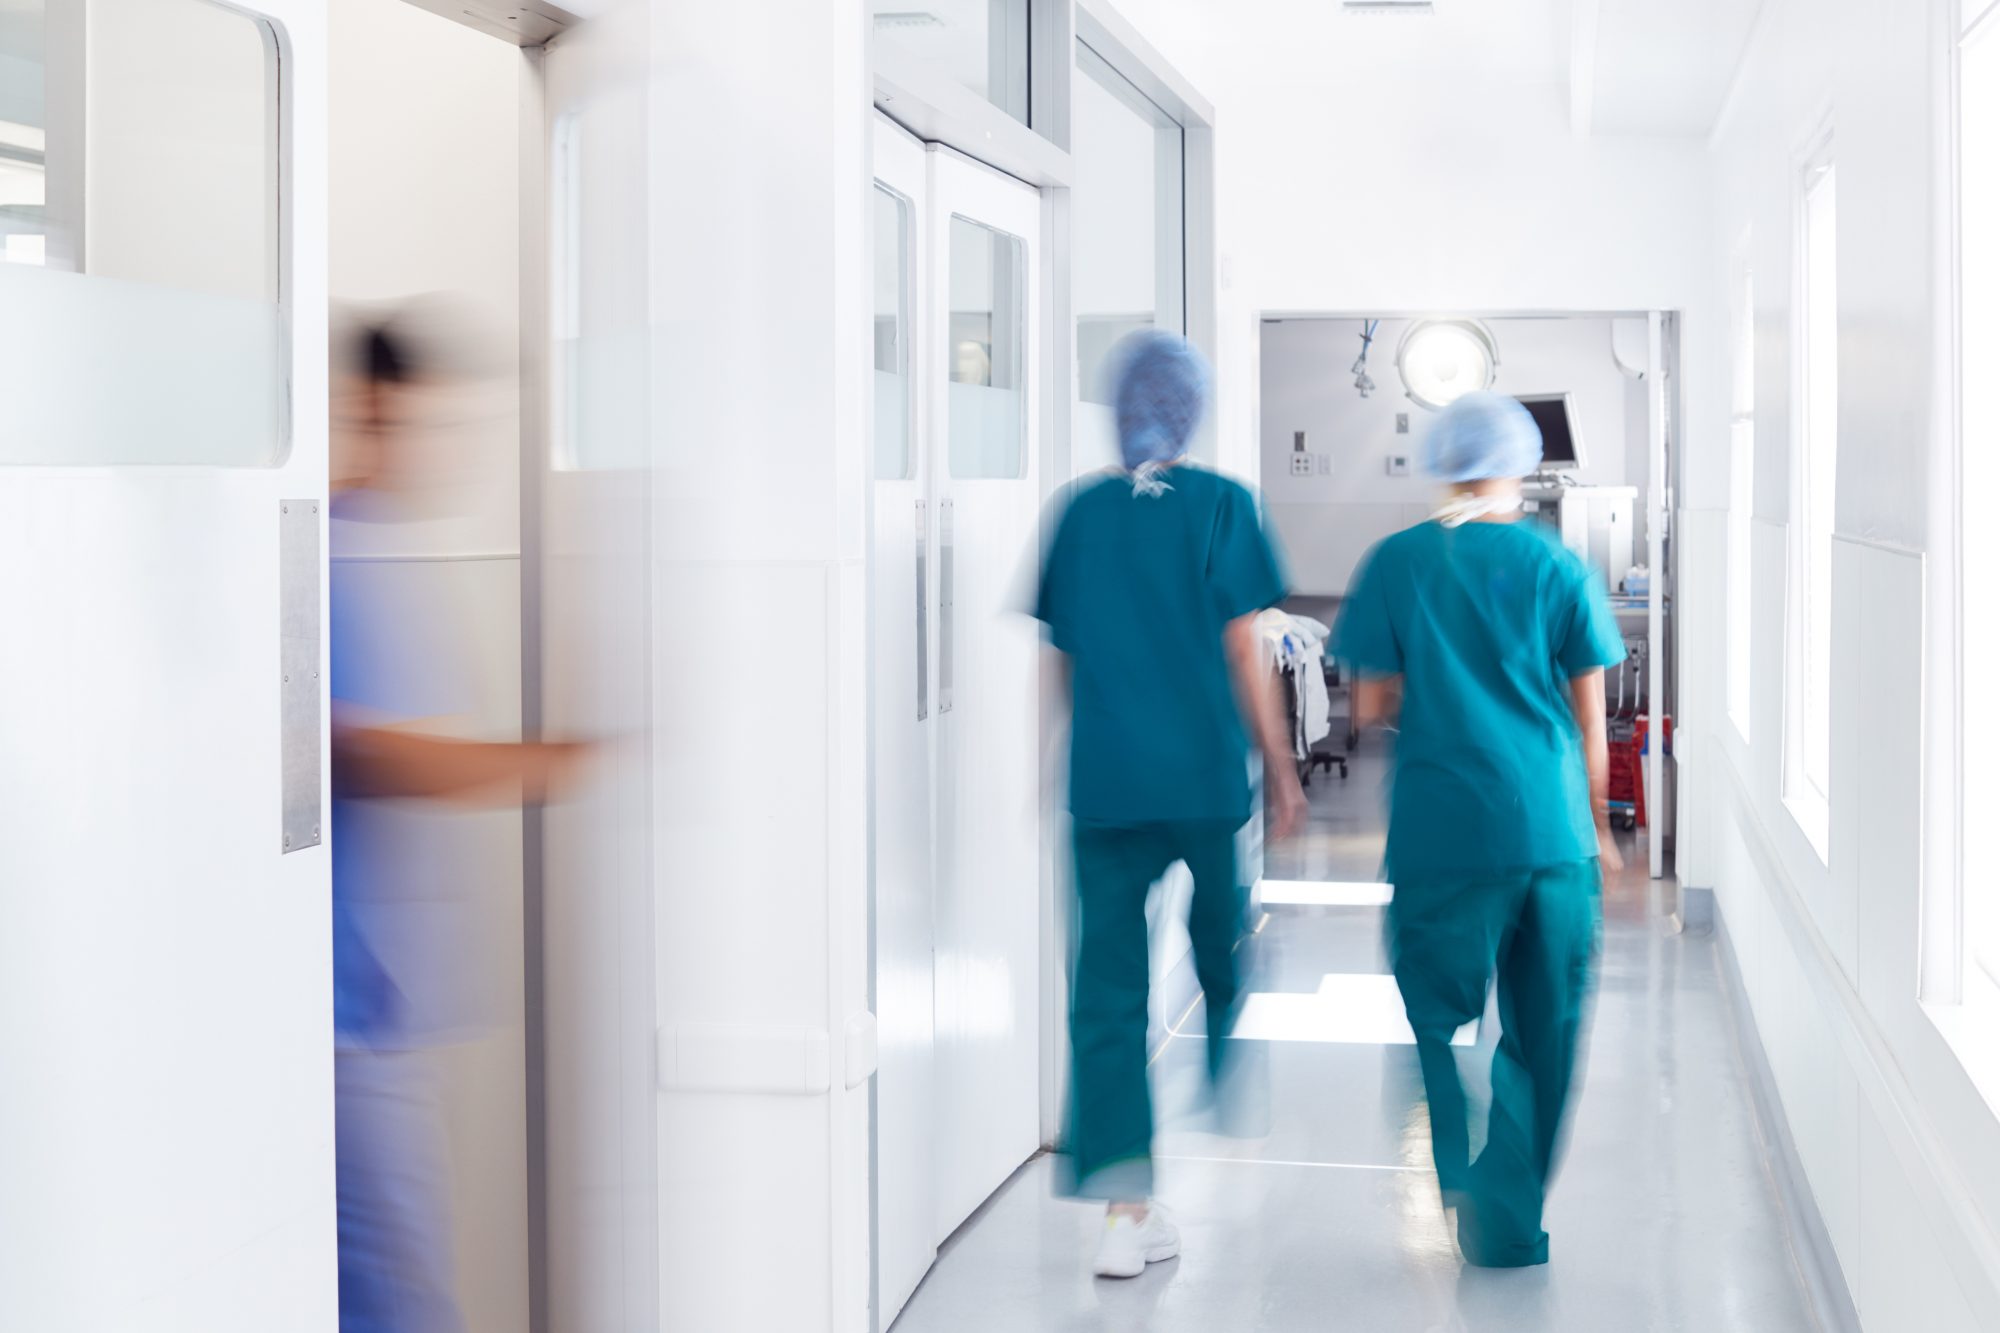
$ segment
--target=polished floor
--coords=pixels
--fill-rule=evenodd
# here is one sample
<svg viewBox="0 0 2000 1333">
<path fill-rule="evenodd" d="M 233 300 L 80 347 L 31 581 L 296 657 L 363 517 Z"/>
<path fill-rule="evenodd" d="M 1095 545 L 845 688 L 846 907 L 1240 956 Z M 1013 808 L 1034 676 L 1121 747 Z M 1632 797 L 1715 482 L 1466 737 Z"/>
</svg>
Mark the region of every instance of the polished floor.
<svg viewBox="0 0 2000 1333">
<path fill-rule="evenodd" d="M 952 1240 L 895 1327 L 898 1333 L 1301 1333 L 1340 1329 L 1420 1333 L 1448 1330 L 1788 1332 L 1815 1328 L 1752 1112 L 1712 940 L 1668 933 L 1661 888 L 1633 869 L 1607 886 L 1605 943 L 1592 1036 L 1566 1160 L 1548 1211 L 1552 1258 L 1545 1268 L 1499 1272 L 1461 1266 L 1437 1199 L 1411 1046 L 1381 1012 L 1380 906 L 1323 905 L 1311 891 L 1278 895 L 1306 901 L 1266 904 L 1251 952 L 1264 1002 L 1290 1017 L 1240 1046 L 1246 1069 L 1227 1113 L 1200 1108 L 1201 1015 L 1197 1007 L 1160 1050 L 1153 1066 L 1163 1119 L 1159 1191 L 1183 1230 L 1184 1255 L 1125 1283 L 1092 1279 L 1088 1263 L 1101 1212 L 1053 1197 L 1049 1161 L 1033 1161 Z M 1312 827 L 1266 860 L 1270 880 L 1364 881 L 1374 877 L 1381 851 L 1380 756 L 1364 753 L 1349 780 L 1315 778 Z M 1475 1087 L 1490 1056 L 1496 1025 L 1491 1012 L 1461 1056 Z"/>
</svg>

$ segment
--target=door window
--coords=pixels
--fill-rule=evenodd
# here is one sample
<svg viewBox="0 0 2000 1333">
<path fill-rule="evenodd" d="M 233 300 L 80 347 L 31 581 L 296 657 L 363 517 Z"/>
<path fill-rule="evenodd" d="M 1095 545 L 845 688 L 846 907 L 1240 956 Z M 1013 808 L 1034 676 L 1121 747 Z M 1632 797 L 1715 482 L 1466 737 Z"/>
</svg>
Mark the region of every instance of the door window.
<svg viewBox="0 0 2000 1333">
<path fill-rule="evenodd" d="M 911 384 L 909 373 L 910 202 L 878 183 L 874 198 L 874 303 L 873 336 L 875 435 L 875 478 L 885 480 L 905 479 L 911 475 Z"/>
<path fill-rule="evenodd" d="M 268 466 L 283 457 L 288 431 L 279 216 L 278 41 L 267 21 L 202 0 L 14 0 L 0 9 L 0 362 L 8 388 L 0 418 L 0 462 L 44 464 L 186 463 Z"/>
<path fill-rule="evenodd" d="M 949 377 L 949 451 L 951 476 L 961 479 L 1016 479 L 1025 475 L 1026 387 L 1025 362 L 1025 249 L 1020 239 L 954 214 L 949 233 L 948 373 Z"/>
</svg>

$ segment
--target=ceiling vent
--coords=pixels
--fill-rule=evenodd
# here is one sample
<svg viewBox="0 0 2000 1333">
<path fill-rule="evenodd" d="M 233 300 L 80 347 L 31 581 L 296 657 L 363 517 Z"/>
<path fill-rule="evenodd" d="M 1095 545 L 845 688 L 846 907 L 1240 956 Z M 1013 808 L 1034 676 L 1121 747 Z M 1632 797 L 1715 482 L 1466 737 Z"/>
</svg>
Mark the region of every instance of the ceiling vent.
<svg viewBox="0 0 2000 1333">
<path fill-rule="evenodd" d="M 1429 15 L 1435 12 L 1435 0 L 1342 0 L 1342 8 L 1344 13 L 1362 15 Z"/>
<path fill-rule="evenodd" d="M 873 17 L 874 25 L 879 28 L 908 29 L 941 28 L 949 25 L 938 14 L 926 11 L 883 11 L 875 13 Z"/>
</svg>

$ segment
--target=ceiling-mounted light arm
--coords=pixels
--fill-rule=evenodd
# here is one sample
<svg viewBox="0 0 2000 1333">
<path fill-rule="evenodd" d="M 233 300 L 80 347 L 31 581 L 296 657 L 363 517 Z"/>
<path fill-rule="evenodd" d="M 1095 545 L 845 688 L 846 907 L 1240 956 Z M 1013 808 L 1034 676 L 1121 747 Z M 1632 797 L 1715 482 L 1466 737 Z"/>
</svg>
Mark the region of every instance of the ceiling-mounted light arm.
<svg viewBox="0 0 2000 1333">
<path fill-rule="evenodd" d="M 1361 353 L 1351 368 L 1351 373 L 1355 375 L 1355 386 L 1363 399 L 1368 398 L 1376 387 L 1376 383 L 1369 374 L 1367 368 L 1367 361 L 1370 348 L 1380 320 L 1364 320 L 1363 329 L 1360 335 L 1362 346 Z"/>
<path fill-rule="evenodd" d="M 1466 393 L 1492 387 L 1498 368 L 1497 345 L 1490 331 L 1478 321 L 1466 319 L 1435 319 L 1415 322 L 1407 329 L 1397 348 L 1396 365 L 1407 395 L 1420 406 L 1436 411 Z"/>
</svg>

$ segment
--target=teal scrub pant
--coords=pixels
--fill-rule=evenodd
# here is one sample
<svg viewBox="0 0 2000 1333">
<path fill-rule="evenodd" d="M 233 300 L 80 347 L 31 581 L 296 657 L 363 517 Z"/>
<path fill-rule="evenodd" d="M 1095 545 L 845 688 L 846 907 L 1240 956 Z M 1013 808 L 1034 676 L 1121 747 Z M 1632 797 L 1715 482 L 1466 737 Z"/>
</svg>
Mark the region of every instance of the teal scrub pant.
<svg viewBox="0 0 2000 1333">
<path fill-rule="evenodd" d="M 1188 865 L 1194 884 L 1188 924 L 1197 979 L 1206 999 L 1209 1075 L 1214 1080 L 1223 1068 L 1226 1042 L 1241 999 L 1236 949 L 1246 924 L 1247 896 L 1238 876 L 1236 839 L 1242 820 L 1169 822 L 1120 827 L 1076 823 L 1073 840 L 1079 915 L 1070 1018 L 1073 1059 L 1070 1128 L 1070 1192 L 1080 1197 L 1139 1203 L 1151 1197 L 1153 1116 L 1148 1078 L 1149 944 L 1146 904 L 1150 888 L 1178 861 Z"/>
<path fill-rule="evenodd" d="M 1414 1033 L 1429 1107 L 1435 1163 L 1446 1201 L 1457 1205 L 1460 1248 L 1470 1263 L 1498 1268 L 1546 1263 L 1549 1239 L 1542 1226 L 1544 1195 L 1557 1152 L 1586 1016 L 1600 929 L 1600 871 L 1595 858 L 1525 871 L 1414 879 L 1399 876 L 1387 915 L 1388 952 Z M 1476 1161 L 1469 1161 L 1467 1104 L 1450 1042 L 1455 1031 L 1484 1012 L 1487 986 L 1495 978 L 1502 1032 L 1491 1070 L 1491 1101 L 1485 1145 Z"/>
</svg>

